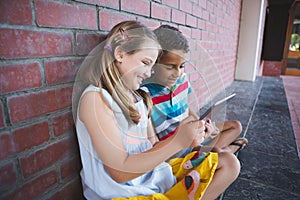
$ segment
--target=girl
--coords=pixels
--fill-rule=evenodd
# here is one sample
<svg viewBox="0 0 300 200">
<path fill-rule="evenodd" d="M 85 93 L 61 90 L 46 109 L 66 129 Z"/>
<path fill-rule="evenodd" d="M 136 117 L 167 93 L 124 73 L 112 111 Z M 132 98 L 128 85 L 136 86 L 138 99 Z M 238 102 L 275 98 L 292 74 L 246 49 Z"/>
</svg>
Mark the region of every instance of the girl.
<svg viewBox="0 0 300 200">
<path fill-rule="evenodd" d="M 82 180 L 84 195 L 87 199 L 113 199 L 118 197 L 133 199 L 143 196 L 149 198 L 189 199 L 200 196 L 199 191 L 204 189 L 200 187 L 200 170 L 186 170 L 178 182 L 173 173 L 171 166 L 163 161 L 183 148 L 189 147 L 193 143 L 202 142 L 204 135 L 204 121 L 196 121 L 192 116 L 187 117 L 179 126 L 177 133 L 172 137 L 153 146 L 153 138 L 155 134 L 149 117 L 151 109 L 151 99 L 145 92 L 138 90 L 142 81 L 150 76 L 151 69 L 159 53 L 160 46 L 151 30 L 135 21 L 125 21 L 114 26 L 103 43 L 99 45 L 87 56 L 78 72 L 74 86 L 73 97 L 73 111 L 78 139 L 82 164 L 81 176 Z M 213 174 L 217 161 L 215 159 L 208 170 Z M 207 178 L 207 185 L 212 177 Z M 201 187 L 206 187 L 205 183 Z"/>
</svg>

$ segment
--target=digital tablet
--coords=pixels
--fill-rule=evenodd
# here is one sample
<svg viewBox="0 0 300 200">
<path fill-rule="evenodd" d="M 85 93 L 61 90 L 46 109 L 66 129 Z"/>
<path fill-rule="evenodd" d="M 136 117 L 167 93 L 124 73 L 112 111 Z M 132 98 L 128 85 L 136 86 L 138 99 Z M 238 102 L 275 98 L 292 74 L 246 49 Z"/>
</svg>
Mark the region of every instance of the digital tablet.
<svg viewBox="0 0 300 200">
<path fill-rule="evenodd" d="M 232 98 L 237 94 L 235 93 L 232 94 L 216 102 L 206 110 L 207 111 L 200 116 L 200 120 L 204 119 L 206 116 L 210 114 L 215 107 Z"/>
</svg>

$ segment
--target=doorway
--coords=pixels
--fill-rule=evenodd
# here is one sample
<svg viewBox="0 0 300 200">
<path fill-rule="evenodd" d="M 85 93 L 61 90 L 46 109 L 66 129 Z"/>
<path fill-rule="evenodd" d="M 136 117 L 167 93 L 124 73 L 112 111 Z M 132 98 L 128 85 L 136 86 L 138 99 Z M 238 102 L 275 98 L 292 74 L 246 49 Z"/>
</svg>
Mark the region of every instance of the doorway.
<svg viewBox="0 0 300 200">
<path fill-rule="evenodd" d="M 300 76 L 300 1 L 296 0 L 293 4 L 291 8 L 290 13 L 288 28 L 286 38 L 285 49 L 284 64 L 284 68 L 282 72 L 282 74 L 288 75 L 299 76 Z"/>
</svg>

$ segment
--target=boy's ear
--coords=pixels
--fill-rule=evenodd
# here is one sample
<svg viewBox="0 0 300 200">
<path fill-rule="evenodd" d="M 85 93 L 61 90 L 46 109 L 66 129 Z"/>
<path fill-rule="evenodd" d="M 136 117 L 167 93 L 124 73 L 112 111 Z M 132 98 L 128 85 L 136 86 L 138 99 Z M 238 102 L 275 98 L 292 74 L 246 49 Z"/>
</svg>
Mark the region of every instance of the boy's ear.
<svg viewBox="0 0 300 200">
<path fill-rule="evenodd" d="M 124 56 L 124 50 L 123 52 L 120 46 L 118 46 L 115 48 L 114 55 L 114 56 L 118 62 L 122 62 L 123 54 Z"/>
</svg>

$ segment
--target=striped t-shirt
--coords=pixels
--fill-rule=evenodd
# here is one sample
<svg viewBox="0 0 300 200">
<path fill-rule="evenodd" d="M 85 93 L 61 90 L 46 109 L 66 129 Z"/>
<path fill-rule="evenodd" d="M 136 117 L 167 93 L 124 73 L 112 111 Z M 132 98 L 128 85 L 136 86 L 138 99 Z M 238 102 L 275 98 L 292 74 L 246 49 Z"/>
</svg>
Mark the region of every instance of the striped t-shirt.
<svg viewBox="0 0 300 200">
<path fill-rule="evenodd" d="M 186 75 L 187 74 L 183 74 L 177 81 L 175 85 L 170 89 L 164 86 L 154 83 L 149 82 L 144 84 L 142 88 L 146 87 L 152 98 L 153 105 L 151 118 L 155 128 L 159 140 L 163 140 L 175 133 L 177 129 L 179 124 L 182 120 L 188 116 L 188 95 L 192 91 Z"/>
</svg>

